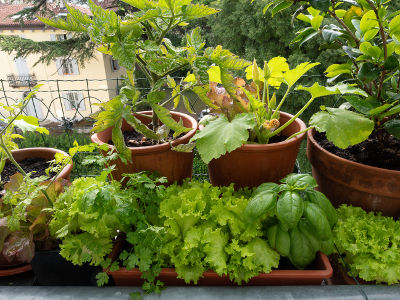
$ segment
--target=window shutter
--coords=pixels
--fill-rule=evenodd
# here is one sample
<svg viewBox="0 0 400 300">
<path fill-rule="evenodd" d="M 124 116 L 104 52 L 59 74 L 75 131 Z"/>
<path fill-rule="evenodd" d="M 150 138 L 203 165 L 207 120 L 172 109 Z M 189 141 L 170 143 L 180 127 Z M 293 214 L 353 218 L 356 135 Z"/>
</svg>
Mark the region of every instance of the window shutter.
<svg viewBox="0 0 400 300">
<path fill-rule="evenodd" d="M 78 95 L 78 101 L 79 105 L 78 110 L 81 111 L 85 111 L 86 109 L 84 98 L 82 93 L 77 93 Z"/>
<path fill-rule="evenodd" d="M 63 75 L 62 61 L 59 57 L 57 60 L 56 58 L 56 65 L 57 71 L 59 75 Z"/>
<path fill-rule="evenodd" d="M 56 40 L 56 35 L 54 34 L 50 34 L 50 37 L 51 41 L 56 41 L 57 39 Z"/>
<path fill-rule="evenodd" d="M 75 75 L 79 75 L 79 69 L 78 64 L 76 60 L 77 59 L 71 59 L 71 61 L 70 59 L 73 70 L 73 74 Z"/>
<path fill-rule="evenodd" d="M 72 110 L 71 104 L 69 100 L 68 93 L 64 92 L 63 91 L 62 96 L 64 104 L 65 110 Z"/>
</svg>

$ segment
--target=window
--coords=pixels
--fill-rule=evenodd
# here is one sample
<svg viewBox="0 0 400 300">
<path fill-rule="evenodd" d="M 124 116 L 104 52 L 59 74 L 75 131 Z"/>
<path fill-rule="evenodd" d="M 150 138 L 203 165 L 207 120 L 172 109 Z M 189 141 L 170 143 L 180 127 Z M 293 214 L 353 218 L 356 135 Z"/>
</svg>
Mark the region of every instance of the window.
<svg viewBox="0 0 400 300">
<path fill-rule="evenodd" d="M 67 93 L 63 93 L 63 96 L 65 108 L 67 110 L 77 110 L 82 111 L 86 110 L 85 104 L 82 93 L 74 92 L 65 92 Z"/>
<path fill-rule="evenodd" d="M 61 59 L 57 59 L 56 62 L 57 71 L 59 75 L 79 75 L 79 70 L 78 65 L 75 59 L 68 58 L 65 58 Z"/>
<path fill-rule="evenodd" d="M 114 60 L 111 56 L 110 60 L 111 58 L 111 69 L 114 73 L 114 71 L 118 71 L 120 68 L 118 61 Z"/>
<path fill-rule="evenodd" d="M 56 34 L 55 37 L 56 37 L 56 41 L 58 41 L 67 40 L 68 38 L 67 34 Z"/>
</svg>

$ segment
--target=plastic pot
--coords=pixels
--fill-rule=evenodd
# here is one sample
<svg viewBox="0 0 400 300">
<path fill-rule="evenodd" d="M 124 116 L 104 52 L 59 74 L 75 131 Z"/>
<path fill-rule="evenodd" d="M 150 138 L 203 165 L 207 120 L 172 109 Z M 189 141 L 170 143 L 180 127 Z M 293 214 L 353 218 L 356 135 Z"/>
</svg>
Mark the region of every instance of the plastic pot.
<svg viewBox="0 0 400 300">
<path fill-rule="evenodd" d="M 335 207 L 345 204 L 362 207 L 365 211 L 381 211 L 384 215 L 398 217 L 400 216 L 400 171 L 389 170 L 365 165 L 342 158 L 331 153 L 321 147 L 314 138 L 315 130 L 308 132 L 307 154 L 308 158 L 312 165 L 312 172 L 319 186 L 318 190 L 325 194 Z"/>
<path fill-rule="evenodd" d="M 303 133 L 289 140 L 271 144 L 246 144 L 235 150 L 211 161 L 208 166 L 209 175 L 211 184 L 215 186 L 227 186 L 234 182 L 235 188 L 248 187 L 255 187 L 265 182 L 274 182 L 278 183 L 280 179 L 293 172 L 294 167 L 301 141 L 305 137 L 305 133 Z M 298 132 L 305 130 L 306 126 L 302 120 L 298 118 L 281 133 L 288 137 Z M 281 112 L 279 121 L 282 125 L 292 118 L 291 114 Z"/>
<path fill-rule="evenodd" d="M 315 263 L 315 269 L 309 270 L 274 270 L 267 274 L 263 273 L 250 279 L 248 283 L 243 285 L 253 286 L 272 285 L 320 285 L 322 280 L 330 278 L 332 275 L 333 271 L 329 261 L 326 255 L 318 252 Z M 137 269 L 128 270 L 124 269 L 113 272 L 106 272 L 112 277 L 116 285 L 123 286 L 139 286 L 143 284 L 143 279 L 140 278 L 142 273 Z M 199 280 L 197 285 L 202 286 L 234 286 L 238 284 L 231 281 L 228 276 L 220 276 L 216 273 L 212 271 L 203 272 L 203 277 Z M 177 274 L 173 268 L 164 268 L 157 279 L 163 282 L 168 286 L 182 286 L 186 285 L 183 279 L 177 278 Z"/>
<path fill-rule="evenodd" d="M 125 164 L 119 159 L 110 163 L 116 165 L 115 169 L 111 174 L 114 179 L 121 180 L 123 173 L 135 173 L 141 171 L 146 171 L 157 172 L 162 176 L 167 177 L 170 183 L 176 181 L 181 182 L 185 178 L 191 178 L 192 174 L 193 158 L 193 152 L 188 153 L 172 151 L 169 143 L 165 143 L 159 145 L 139 147 L 130 147 L 132 161 Z M 177 121 L 182 120 L 184 126 L 192 129 L 183 136 L 173 141 L 171 145 L 175 146 L 188 143 L 190 139 L 195 133 L 197 129 L 197 121 L 189 115 L 177 112 L 171 112 L 172 117 Z M 94 134 L 91 138 L 93 142 L 100 145 L 107 144 L 111 150 L 113 146 L 108 144 L 112 136 L 112 127 L 101 132 Z M 139 115 L 135 115 L 142 123 L 147 124 L 151 123 L 151 118 L 147 118 Z M 128 123 L 124 121 L 122 127 L 122 131 L 129 131 L 134 130 Z M 151 115 L 152 111 L 144 111 L 139 114 Z"/>
<path fill-rule="evenodd" d="M 51 250 L 47 251 L 37 251 L 31 262 L 32 269 L 35 275 L 36 282 L 40 285 L 48 285 L 52 286 L 59 285 L 96 285 L 96 276 L 99 271 L 101 271 L 101 267 L 95 267 L 87 264 L 82 266 L 77 266 L 66 260 L 59 254 L 59 250 Z"/>
</svg>

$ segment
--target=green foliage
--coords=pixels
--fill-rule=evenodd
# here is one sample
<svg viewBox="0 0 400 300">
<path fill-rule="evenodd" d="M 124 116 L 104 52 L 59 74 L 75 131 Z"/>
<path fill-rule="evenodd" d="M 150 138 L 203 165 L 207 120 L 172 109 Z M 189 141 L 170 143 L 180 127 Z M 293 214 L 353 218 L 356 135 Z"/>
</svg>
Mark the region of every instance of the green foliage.
<svg viewBox="0 0 400 300">
<path fill-rule="evenodd" d="M 34 88 L 26 97 L 15 104 L 10 106 L 0 103 L 0 108 L 1 108 L 9 112 L 9 118 L 0 118 L 0 121 L 5 123 L 5 127 L 0 130 L 0 175 L 3 170 L 7 159 L 9 159 L 23 175 L 24 173 L 20 166 L 13 158 L 10 151 L 19 148 L 14 139 L 22 139 L 23 135 L 15 134 L 14 129 L 19 128 L 24 133 L 32 131 L 35 131 L 48 134 L 48 130 L 39 126 L 38 119 L 32 116 L 26 116 L 22 114 L 31 99 L 36 93 L 40 87 L 40 85 L 34 87 Z"/>
<path fill-rule="evenodd" d="M 345 1 L 338 4 L 326 0 L 322 1 L 310 1 L 311 7 L 296 16 L 300 20 L 309 26 L 297 32 L 297 36 L 292 42 L 302 44 L 318 36 L 322 37 L 324 48 L 337 48 L 347 61 L 341 64 L 332 64 L 325 71 L 329 81 L 350 82 L 357 86 L 364 91 L 363 97 L 348 97 L 348 106 L 362 114 L 338 111 L 340 118 L 330 118 L 331 114 L 326 112 L 321 112 L 312 120 L 316 128 L 327 132 L 327 137 L 337 146 L 343 148 L 364 141 L 374 129 L 379 130 L 386 130 L 395 137 L 400 138 L 398 130 L 393 130 L 392 123 L 384 125 L 387 119 L 395 121 L 400 117 L 398 109 L 394 109 L 399 103 L 398 93 L 399 87 L 398 83 L 400 46 L 399 37 L 400 11 L 398 5 L 391 1 L 358 1 L 349 3 Z M 345 117 L 348 126 L 344 128 L 345 134 L 338 134 L 337 128 L 343 129 Z M 360 130 L 355 130 L 354 124 L 360 122 L 365 126 Z M 384 134 L 380 134 L 378 138 L 383 138 Z"/>
<path fill-rule="evenodd" d="M 270 246 L 275 249 L 283 256 L 288 257 L 293 264 L 299 268 L 304 268 L 314 260 L 316 251 L 322 251 L 329 255 L 333 249 L 332 231 L 337 221 L 337 217 L 336 212 L 329 200 L 321 193 L 314 190 L 317 185 L 314 179 L 311 175 L 301 174 L 290 174 L 281 180 L 282 184 L 268 183 L 264 183 L 254 190 L 253 194 L 244 212 L 244 217 L 250 225 L 266 215 L 270 217 L 266 231 Z"/>
<path fill-rule="evenodd" d="M 211 67 L 208 71 L 211 83 L 209 91 L 206 95 L 211 101 L 213 105 L 212 112 L 220 115 L 213 121 L 209 115 L 199 123 L 206 126 L 194 136 L 190 141 L 196 141 L 197 148 L 204 162 L 206 163 L 238 148 L 245 143 L 252 143 L 267 144 L 271 138 L 279 134 L 299 117 L 316 98 L 353 89 L 346 86 L 330 91 L 316 83 L 312 87 L 306 88 L 299 86 L 297 90 L 306 90 L 311 94 L 311 98 L 291 119 L 284 124 L 279 123 L 279 112 L 286 100 L 289 93 L 300 78 L 319 63 L 302 63 L 291 70 L 284 57 L 276 57 L 264 62 L 264 69 L 259 68 L 255 60 L 251 66 L 236 60 L 235 66 L 239 69 L 244 65 L 247 79 L 253 81 L 249 85 L 241 78 L 236 78 L 229 72 L 230 64 L 225 69 L 224 64 Z M 278 101 L 277 92 L 283 84 L 287 86 L 284 96 Z M 200 97 L 204 96 L 203 89 L 200 93 Z M 218 82 L 224 87 L 217 87 Z M 232 55 L 227 51 L 228 58 Z M 287 138 L 295 137 L 297 133 Z"/>
<path fill-rule="evenodd" d="M 193 137 L 191 141 L 196 141 L 196 146 L 203 161 L 207 164 L 214 158 L 217 158 L 226 153 L 234 150 L 243 145 L 248 140 L 249 134 L 248 130 L 254 127 L 255 123 L 252 117 L 247 114 L 239 114 L 230 122 L 223 114 L 217 119 L 211 122 L 202 130 Z"/>
<path fill-rule="evenodd" d="M 219 275 L 226 274 L 238 284 L 248 280 L 260 272 L 270 272 L 272 267 L 278 267 L 279 255 L 269 247 L 267 243 L 261 239 L 262 233 L 260 220 L 248 227 L 243 218 L 242 212 L 247 204 L 247 199 L 233 190 L 233 186 L 226 188 L 212 187 L 209 183 L 185 182 L 181 187 L 174 185 L 166 189 L 164 198 L 160 205 L 160 214 L 164 219 L 164 226 L 167 236 L 166 243 L 162 250 L 169 257 L 169 261 L 175 266 L 179 277 L 190 283 L 192 280 L 195 284 L 205 271 L 209 269 L 216 271 Z"/>
<path fill-rule="evenodd" d="M 393 220 L 393 218 L 383 216 L 379 213 L 367 213 L 360 208 L 343 205 L 337 210 L 339 220 L 333 231 L 335 243 L 340 254 L 344 255 L 344 260 L 349 267 L 352 275 L 357 276 L 368 281 L 374 281 L 381 283 L 395 284 L 400 282 L 400 268 L 399 263 L 400 259 L 399 242 L 399 238 L 400 222 Z"/>
</svg>

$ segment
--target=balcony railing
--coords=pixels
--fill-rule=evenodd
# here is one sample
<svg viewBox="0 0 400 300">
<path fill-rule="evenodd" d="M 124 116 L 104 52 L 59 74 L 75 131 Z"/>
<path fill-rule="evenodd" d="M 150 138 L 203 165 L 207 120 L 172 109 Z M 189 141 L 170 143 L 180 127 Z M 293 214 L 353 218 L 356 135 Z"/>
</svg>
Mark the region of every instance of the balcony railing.
<svg viewBox="0 0 400 300">
<path fill-rule="evenodd" d="M 19 87 L 31 87 L 36 85 L 38 83 L 34 74 L 25 75 L 19 76 L 21 75 L 9 74 L 11 75 L 7 75 L 7 80 L 9 84 L 9 86 L 14 88 Z"/>
</svg>

